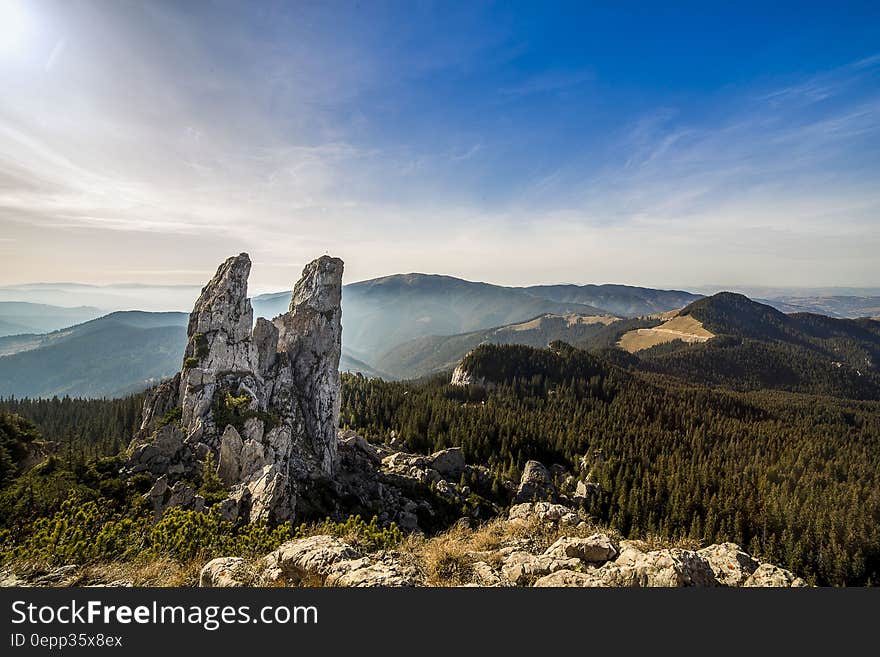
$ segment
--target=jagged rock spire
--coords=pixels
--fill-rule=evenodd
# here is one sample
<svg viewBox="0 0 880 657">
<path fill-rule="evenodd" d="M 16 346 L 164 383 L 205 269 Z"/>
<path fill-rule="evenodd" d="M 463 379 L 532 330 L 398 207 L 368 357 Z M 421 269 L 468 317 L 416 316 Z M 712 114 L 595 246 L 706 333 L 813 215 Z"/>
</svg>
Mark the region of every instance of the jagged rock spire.
<svg viewBox="0 0 880 657">
<path fill-rule="evenodd" d="M 320 460 L 322 471 L 331 474 L 336 454 L 336 433 L 339 423 L 341 397 L 340 390 L 339 361 L 341 354 L 341 300 L 343 263 L 340 259 L 323 256 L 305 266 L 301 277 L 294 287 L 289 312 L 274 320 L 279 332 L 278 351 L 286 354 L 304 418 L 307 434 L 311 440 L 309 447 Z"/>
<path fill-rule="evenodd" d="M 247 253 L 241 253 L 226 260 L 218 269 L 211 281 L 203 288 L 190 316 L 187 333 L 189 339 L 184 358 L 198 357 L 202 368 L 252 369 L 255 363 L 251 347 L 248 343 L 253 328 L 253 313 L 250 301 L 247 296 L 247 282 L 252 264 Z M 200 335 L 206 337 L 207 343 L 198 344 L 193 338 Z"/>
<path fill-rule="evenodd" d="M 251 337 L 253 321 L 253 311 L 247 295 L 247 280 L 252 266 L 248 254 L 243 253 L 226 260 L 202 291 L 190 315 L 187 334 L 188 338 L 181 375 L 180 401 L 183 423 L 188 429 L 188 440 L 205 442 L 213 448 L 226 427 L 216 427 L 211 411 L 218 393 L 238 393 L 243 386 L 252 401 L 251 408 L 258 408 L 257 353 Z"/>
<path fill-rule="evenodd" d="M 203 289 L 190 315 L 187 344 L 181 373 L 145 401 L 144 422 L 138 438 L 147 438 L 179 406 L 179 423 L 164 428 L 167 443 L 183 446 L 168 457 L 168 474 L 179 475 L 202 464 L 208 453 L 213 453 L 222 479 L 232 489 L 226 508 L 230 515 L 256 519 L 285 520 L 293 517 L 296 504 L 312 480 L 332 474 L 336 460 L 340 397 L 339 361 L 341 352 L 341 294 L 343 261 L 325 255 L 306 266 L 295 287 L 289 311 L 271 321 L 260 318 L 253 329 L 253 311 L 246 292 L 251 263 L 247 253 L 227 259 Z M 131 470 L 145 470 L 144 464 L 131 463 Z M 153 454 L 150 450 L 136 449 L 133 454 Z"/>
</svg>

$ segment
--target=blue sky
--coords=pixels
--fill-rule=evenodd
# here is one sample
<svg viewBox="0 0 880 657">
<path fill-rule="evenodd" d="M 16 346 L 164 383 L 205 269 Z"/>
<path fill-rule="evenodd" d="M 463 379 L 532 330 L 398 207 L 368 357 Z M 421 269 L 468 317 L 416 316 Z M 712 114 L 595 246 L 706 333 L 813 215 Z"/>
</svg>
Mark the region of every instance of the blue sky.
<svg viewBox="0 0 880 657">
<path fill-rule="evenodd" d="M 0 283 L 46 280 L 101 282 L 199 283 L 228 254 L 247 249 L 254 260 L 254 291 L 286 288 L 305 262 L 327 250 L 346 259 L 348 281 L 405 271 L 435 272 L 500 283 L 609 282 L 682 287 L 705 285 L 880 285 L 880 9 L 876 3 L 594 3 L 405 3 L 63 2 L 0 0 L 0 48 L 0 251 Z"/>
</svg>

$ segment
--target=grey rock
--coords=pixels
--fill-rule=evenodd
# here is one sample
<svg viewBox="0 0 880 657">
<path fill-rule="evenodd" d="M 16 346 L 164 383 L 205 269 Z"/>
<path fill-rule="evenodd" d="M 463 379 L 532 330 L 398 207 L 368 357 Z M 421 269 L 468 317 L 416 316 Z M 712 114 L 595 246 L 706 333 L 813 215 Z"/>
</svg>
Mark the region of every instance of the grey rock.
<svg viewBox="0 0 880 657">
<path fill-rule="evenodd" d="M 147 396 L 142 427 L 135 439 L 126 471 L 130 474 L 145 472 L 177 478 L 195 474 L 209 452 L 215 455 L 218 475 L 238 498 L 223 508 L 226 515 L 256 520 L 284 521 L 294 518 L 298 501 L 316 480 L 330 478 L 336 465 L 340 391 L 338 367 L 341 349 L 341 298 L 342 260 L 324 256 L 307 265 L 295 286 L 289 311 L 271 321 L 259 319 L 253 327 L 253 311 L 246 292 L 251 263 L 246 253 L 227 259 L 201 292 L 190 316 L 182 372 Z M 159 428 L 169 412 L 178 409 L 180 420 Z M 247 491 L 248 504 L 241 504 L 241 491 Z M 183 499 L 183 504 L 199 506 L 198 500 Z"/>
<path fill-rule="evenodd" d="M 607 586 L 604 580 L 593 572 L 582 572 L 565 569 L 563 569 L 544 576 L 536 580 L 533 586 L 538 587 L 605 587 Z"/>
<path fill-rule="evenodd" d="M 444 477 L 451 478 L 459 478 L 466 468 L 466 463 L 461 448 L 454 447 L 439 451 L 431 455 L 428 462 L 430 468 L 436 471 Z"/>
<path fill-rule="evenodd" d="M 265 570 L 263 576 L 265 582 L 276 582 L 283 581 L 291 584 L 312 583 L 322 583 L 335 564 L 361 558 L 361 554 L 353 547 L 335 537 L 327 535 L 317 535 L 310 537 L 288 541 L 264 558 Z"/>
<path fill-rule="evenodd" d="M 526 463 L 514 500 L 515 503 L 542 501 L 554 502 L 558 500 L 558 495 L 549 472 L 540 462 L 532 460 Z"/>
<path fill-rule="evenodd" d="M 766 563 L 760 565 L 742 584 L 743 587 L 804 587 L 808 586 L 806 582 L 789 571 L 775 565 Z"/>
<path fill-rule="evenodd" d="M 243 558 L 233 557 L 220 557 L 210 561 L 200 570 L 199 587 L 242 587 L 247 585 L 239 573 L 240 568 L 244 562 Z"/>
<path fill-rule="evenodd" d="M 724 586 L 735 587 L 742 586 L 745 582 L 759 567 L 759 562 L 751 557 L 736 544 L 728 542 L 709 546 L 698 551 L 698 554 L 705 558 L 711 567 L 717 581 Z"/>
<path fill-rule="evenodd" d="M 586 501 L 591 496 L 597 494 L 602 490 L 598 483 L 590 482 L 586 482 L 582 480 L 578 480 L 576 484 L 574 496 L 577 501 Z"/>
<path fill-rule="evenodd" d="M 535 555 L 519 551 L 514 551 L 506 558 L 502 566 L 502 574 L 510 582 L 517 585 L 524 585 L 537 578 L 559 570 L 576 568 L 581 565 L 579 559 L 563 558 L 547 555 Z"/>
<path fill-rule="evenodd" d="M 333 587 L 413 587 L 416 583 L 413 574 L 395 559 L 387 557 L 375 561 L 367 556 L 354 560 L 339 562 L 332 566 L 324 582 L 324 586 Z"/>
<path fill-rule="evenodd" d="M 231 486 L 238 482 L 241 473 L 242 465 L 241 461 L 243 446 L 243 441 L 237 430 L 232 425 L 228 425 L 223 433 L 220 443 L 219 460 L 217 467 L 217 475 L 226 486 Z"/>
<path fill-rule="evenodd" d="M 647 552 L 635 551 L 630 548 L 624 550 L 625 561 L 619 562 L 609 562 L 595 572 L 610 586 L 661 587 L 675 587 L 690 586 L 709 587 L 718 585 L 711 567 L 705 558 L 693 551 L 674 548 Z"/>
<path fill-rule="evenodd" d="M 562 526 L 576 526 L 580 520 L 576 513 L 566 506 L 544 502 L 516 504 L 509 509 L 508 522 L 519 524 L 542 523 L 550 523 Z"/>
<path fill-rule="evenodd" d="M 548 548 L 544 554 L 560 558 L 575 558 L 588 563 L 601 563 L 614 559 L 617 555 L 617 551 L 608 536 L 604 534 L 595 534 L 587 538 L 569 537 L 562 536 Z"/>
<path fill-rule="evenodd" d="M 502 586 L 504 582 L 497 572 L 489 564 L 484 561 L 478 561 L 472 564 L 472 572 L 475 583 L 481 586 L 492 587 Z"/>
</svg>

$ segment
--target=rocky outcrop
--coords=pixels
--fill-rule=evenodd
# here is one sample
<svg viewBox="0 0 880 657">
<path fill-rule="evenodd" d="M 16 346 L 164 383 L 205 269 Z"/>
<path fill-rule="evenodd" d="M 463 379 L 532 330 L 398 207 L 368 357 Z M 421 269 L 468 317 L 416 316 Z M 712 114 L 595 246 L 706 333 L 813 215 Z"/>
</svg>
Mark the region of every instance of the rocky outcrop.
<svg viewBox="0 0 880 657">
<path fill-rule="evenodd" d="M 736 544 L 728 542 L 714 545 L 699 550 L 698 554 L 706 559 L 716 578 L 722 585 L 733 587 L 742 586 L 759 567 L 759 562 L 749 555 Z"/>
<path fill-rule="evenodd" d="M 807 587 L 806 582 L 789 571 L 772 564 L 761 564 L 742 584 L 743 587 L 772 587 L 776 588 L 783 587 Z"/>
<path fill-rule="evenodd" d="M 318 535 L 310 537 L 288 541 L 264 558 L 263 582 L 268 583 L 282 582 L 289 584 L 295 584 L 323 582 L 335 564 L 360 558 L 362 555 L 356 549 L 335 537 L 327 535 Z"/>
<path fill-rule="evenodd" d="M 332 475 L 337 459 L 337 430 L 340 406 L 341 300 L 342 260 L 324 256 L 307 265 L 295 286 L 289 311 L 271 321 L 260 318 L 254 327 L 252 307 L 246 292 L 251 263 L 246 253 L 227 259 L 202 291 L 190 316 L 183 365 L 179 375 L 157 387 L 145 401 L 142 426 L 134 442 L 127 469 L 128 473 L 147 472 L 173 478 L 200 473 L 209 454 L 213 455 L 219 478 L 230 488 L 230 502 L 224 505 L 225 516 L 255 520 L 283 521 L 294 517 L 297 504 L 316 482 Z"/>
<path fill-rule="evenodd" d="M 246 585 L 246 583 L 239 573 L 244 563 L 244 559 L 236 557 L 221 557 L 210 561 L 200 570 L 199 587 L 241 587 Z"/>
<path fill-rule="evenodd" d="M 601 563 L 611 560 L 617 556 L 617 551 L 608 536 L 604 534 L 595 534 L 585 538 L 562 536 L 546 550 L 544 554 L 561 558 L 574 558 L 587 563 Z"/>
<path fill-rule="evenodd" d="M 253 566 L 256 583 L 263 585 L 358 587 L 401 587 L 414 586 L 417 580 L 415 572 L 401 563 L 395 554 L 388 552 L 381 552 L 368 556 L 362 555 L 359 550 L 338 538 L 328 535 L 317 535 L 286 542 Z M 201 570 L 199 586 L 204 587 L 247 586 L 247 578 L 244 574 L 244 562 L 241 558 L 221 557 L 208 562 Z"/>
<path fill-rule="evenodd" d="M 558 494 L 550 473 L 544 465 L 537 461 L 530 460 L 525 465 L 521 479 L 514 499 L 514 503 L 522 503 L 540 501 L 556 502 L 558 498 Z"/>
<path fill-rule="evenodd" d="M 451 385 L 462 386 L 475 385 L 488 387 L 486 381 L 482 378 L 474 375 L 464 366 L 464 359 L 453 371 L 450 383 Z"/>
<path fill-rule="evenodd" d="M 508 514 L 508 522 L 515 524 L 523 525 L 547 523 L 556 525 L 573 527 L 580 522 L 580 518 L 571 508 L 558 504 L 552 504 L 548 502 L 535 502 L 518 504 L 511 507 Z"/>
</svg>

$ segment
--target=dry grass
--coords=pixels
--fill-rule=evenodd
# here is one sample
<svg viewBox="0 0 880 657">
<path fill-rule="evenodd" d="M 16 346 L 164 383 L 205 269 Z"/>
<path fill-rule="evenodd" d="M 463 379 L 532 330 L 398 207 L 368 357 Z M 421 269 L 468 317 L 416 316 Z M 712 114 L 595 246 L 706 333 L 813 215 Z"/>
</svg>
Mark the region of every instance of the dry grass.
<svg viewBox="0 0 880 657">
<path fill-rule="evenodd" d="M 704 328 L 700 321 L 689 315 L 674 317 L 657 327 L 636 329 L 625 333 L 618 342 L 618 346 L 631 353 L 676 340 L 681 340 L 688 343 L 705 342 L 714 337 L 713 333 Z"/>
<path fill-rule="evenodd" d="M 586 522 L 583 526 L 563 528 L 551 523 L 534 522 L 530 523 L 511 523 L 501 519 L 496 519 L 472 529 L 456 526 L 445 532 L 430 538 L 410 538 L 401 552 L 408 555 L 408 562 L 421 573 L 426 584 L 430 586 L 459 586 L 473 582 L 473 564 L 482 560 L 499 569 L 505 557 L 504 548 L 530 551 L 537 554 L 544 551 L 561 536 L 587 537 L 598 532 L 606 533 L 616 542 L 621 538 L 617 532 Z"/>
<path fill-rule="evenodd" d="M 617 531 L 585 521 L 574 527 L 562 527 L 549 522 L 512 523 L 502 519 L 496 519 L 472 528 L 456 525 L 445 532 L 431 537 L 410 534 L 392 550 L 394 557 L 417 573 L 417 580 L 429 586 L 448 587 L 474 583 L 473 563 L 483 561 L 498 570 L 511 550 L 523 550 L 538 555 L 562 536 L 586 537 L 596 533 L 605 533 L 617 544 L 622 538 Z M 133 561 L 91 564 L 78 569 L 68 578 L 54 585 L 61 586 L 107 585 L 116 582 L 129 582 L 135 586 L 184 587 L 197 586 L 200 570 L 209 559 L 199 558 L 184 564 L 169 558 L 150 559 L 142 558 Z M 650 535 L 634 543 L 643 551 L 671 548 L 695 550 L 701 547 L 698 541 L 684 538 L 676 540 Z M 252 586 L 286 586 L 283 579 L 274 584 L 261 581 L 261 558 L 245 560 L 237 570 L 238 578 Z M 44 573 L 53 570 L 42 564 L 18 562 L 10 565 L 13 572 L 24 574 Z M 298 581 L 297 586 L 322 586 L 322 581 Z"/>
</svg>

